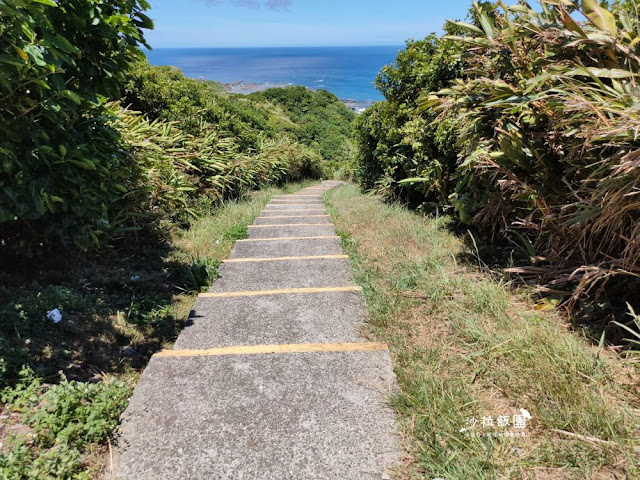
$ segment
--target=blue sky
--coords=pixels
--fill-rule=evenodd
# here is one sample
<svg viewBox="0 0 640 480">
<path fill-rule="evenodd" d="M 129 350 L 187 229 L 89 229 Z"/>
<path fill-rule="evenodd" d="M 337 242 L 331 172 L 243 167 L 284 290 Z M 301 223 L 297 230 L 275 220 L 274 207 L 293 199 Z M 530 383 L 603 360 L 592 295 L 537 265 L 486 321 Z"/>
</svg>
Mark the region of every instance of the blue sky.
<svg viewBox="0 0 640 480">
<path fill-rule="evenodd" d="M 147 39 L 153 48 L 174 47 L 240 47 L 309 46 L 402 45 L 407 38 L 422 38 L 432 32 L 440 32 L 445 19 L 464 19 L 472 0 L 396 0 L 392 1 L 370 0 L 194 0 L 150 0 L 152 7 L 148 15 L 155 20 L 156 30 L 147 33 Z"/>
</svg>

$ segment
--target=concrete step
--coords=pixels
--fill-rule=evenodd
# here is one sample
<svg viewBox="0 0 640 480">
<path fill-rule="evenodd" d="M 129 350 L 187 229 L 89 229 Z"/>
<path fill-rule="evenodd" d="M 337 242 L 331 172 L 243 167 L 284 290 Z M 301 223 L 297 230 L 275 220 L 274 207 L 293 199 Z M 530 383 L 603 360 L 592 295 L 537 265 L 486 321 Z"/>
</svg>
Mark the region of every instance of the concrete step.
<svg viewBox="0 0 640 480">
<path fill-rule="evenodd" d="M 275 198 L 270 201 L 268 205 L 287 205 L 294 204 L 303 205 L 324 206 L 324 203 L 321 198 L 307 197 L 302 198 L 300 197 L 290 197 L 288 198 Z"/>
<path fill-rule="evenodd" d="M 273 295 L 251 297 L 199 298 L 196 303 L 186 326 L 180 334 L 175 344 L 174 349 L 206 349 L 237 345 L 292 344 L 301 343 L 340 343 L 365 341 L 359 334 L 359 328 L 366 322 L 366 310 L 364 298 L 360 292 L 325 292 L 324 293 Z"/>
<path fill-rule="evenodd" d="M 279 216 L 286 215 L 302 216 L 309 215 L 307 216 L 325 215 L 327 210 L 323 207 L 317 207 L 319 208 L 307 209 L 293 209 L 293 208 L 285 210 L 270 210 L 266 209 L 261 212 L 261 217 L 267 217 L 281 215 Z"/>
<path fill-rule="evenodd" d="M 291 260 L 272 262 L 224 263 L 219 267 L 219 277 L 208 291 L 215 292 L 259 291 L 294 288 L 307 288 L 338 287 L 354 285 L 351 276 L 350 264 L 348 259 L 320 259 L 316 260 Z"/>
<path fill-rule="evenodd" d="M 336 238 L 330 239 L 304 240 L 284 240 L 257 242 L 237 242 L 231 254 L 230 258 L 242 258 L 251 257 L 262 258 L 292 256 L 305 256 L 328 255 L 342 254 L 343 252 L 340 239 Z"/>
<path fill-rule="evenodd" d="M 122 419 L 122 430 L 113 458 L 113 477 L 121 480 L 226 479 L 263 480 L 352 480 L 385 479 L 401 457 L 393 412 L 385 403 L 386 395 L 396 387 L 387 345 L 368 342 L 358 334 L 367 317 L 364 297 L 354 285 L 349 264 L 332 225 L 320 225 L 330 221 L 321 202 L 317 212 L 302 210 L 296 205 L 268 206 L 249 231 L 249 239 L 237 241 L 229 260 L 220 266 L 220 275 L 209 291 L 199 296 L 193 312 L 173 348 L 154 355 L 142 375 Z M 304 189 L 308 193 L 320 193 L 337 182 L 323 182 L 321 188 Z M 332 258 L 289 258 L 322 255 Z"/>
<path fill-rule="evenodd" d="M 306 216 L 285 216 L 284 218 L 272 217 L 257 217 L 254 222 L 254 225 L 286 224 L 325 224 L 330 222 L 330 219 L 328 215 L 311 216 Z"/>
<path fill-rule="evenodd" d="M 257 238 L 271 238 L 294 237 L 332 236 L 336 235 L 335 229 L 333 225 L 302 225 L 298 226 L 261 226 L 248 228 L 249 236 L 250 239 Z"/>
<path fill-rule="evenodd" d="M 264 211 L 270 211 L 300 210 L 315 210 L 320 209 L 326 211 L 324 204 L 315 204 L 317 205 L 309 204 L 300 204 L 296 203 L 284 204 L 276 204 L 273 203 L 266 205 Z"/>
<path fill-rule="evenodd" d="M 115 478 L 122 480 L 208 479 L 351 480 L 388 478 L 387 471 L 398 458 L 397 440 L 392 433 L 395 429 L 393 413 L 384 404 L 385 397 L 395 386 L 388 351 L 359 352 L 245 355 L 205 357 L 152 358 L 137 386 L 122 422 L 123 439 L 114 458 Z"/>
</svg>

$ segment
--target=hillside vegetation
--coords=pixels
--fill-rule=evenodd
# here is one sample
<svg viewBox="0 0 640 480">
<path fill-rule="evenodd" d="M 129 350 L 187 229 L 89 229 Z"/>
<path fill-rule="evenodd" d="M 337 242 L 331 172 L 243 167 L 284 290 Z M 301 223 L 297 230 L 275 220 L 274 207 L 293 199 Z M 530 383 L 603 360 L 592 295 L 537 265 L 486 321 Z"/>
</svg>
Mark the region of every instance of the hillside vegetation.
<svg viewBox="0 0 640 480">
<path fill-rule="evenodd" d="M 187 78 L 174 66 L 157 67 L 139 62 L 132 70 L 126 86 L 123 102 L 135 110 L 143 111 L 150 118 L 176 123 L 185 132 L 198 136 L 213 132 L 222 137 L 232 138 L 238 151 L 247 154 L 261 151 L 264 147 L 264 140 L 270 138 L 286 139 L 309 148 L 304 150 L 306 154 L 316 159 L 316 168 L 321 167 L 321 171 L 308 174 L 333 174 L 352 153 L 351 128 L 355 114 L 334 95 L 324 90 L 314 91 L 298 86 L 270 89 L 249 95 L 227 94 L 219 83 Z"/>
<path fill-rule="evenodd" d="M 394 64 L 382 69 L 376 84 L 386 98 L 357 119 L 360 184 L 423 209 L 450 212 L 483 243 L 506 249 L 501 255 L 505 273 L 535 284 L 542 297 L 540 309 L 563 304 L 581 321 L 598 322 L 613 335 L 630 333 L 608 322 L 614 317 L 634 329 L 626 302 L 638 310 L 640 262 L 640 205 L 638 193 L 640 146 L 638 105 L 640 101 L 640 23 L 636 2 L 618 1 L 608 8 L 592 0 L 555 2 L 543 0 L 535 10 L 523 3 L 507 7 L 501 2 L 474 3 L 470 23 L 447 22 L 445 36 L 409 42 Z"/>
<path fill-rule="evenodd" d="M 0 4 L 2 60 L 0 64 L 0 138 L 0 163 L 2 170 L 0 197 L 1 253 L 32 256 L 58 246 L 86 249 L 111 245 L 136 233 L 165 235 L 168 227 L 185 225 L 216 203 L 262 185 L 332 175 L 339 159 L 351 151 L 348 137 L 353 114 L 331 94 L 292 87 L 270 97 L 248 97 L 226 94 L 215 83 L 188 79 L 173 67 L 149 67 L 139 46 L 145 45 L 144 29 L 154 26 L 143 12 L 147 2 L 111 2 L 109 8 L 94 9 L 91 2 L 80 0 L 62 4 L 47 1 L 27 3 L 15 0 Z M 342 135 L 318 142 L 320 128 L 339 131 Z M 307 102 L 305 112 L 290 113 L 291 104 Z M 324 121 L 337 124 L 320 127 Z"/>
</svg>

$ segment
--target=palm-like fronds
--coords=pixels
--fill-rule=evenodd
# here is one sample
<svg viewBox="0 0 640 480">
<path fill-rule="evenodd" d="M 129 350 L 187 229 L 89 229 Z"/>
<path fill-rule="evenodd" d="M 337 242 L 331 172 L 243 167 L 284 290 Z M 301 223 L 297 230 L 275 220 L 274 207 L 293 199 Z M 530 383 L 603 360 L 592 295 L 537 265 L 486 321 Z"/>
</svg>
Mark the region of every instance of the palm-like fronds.
<svg viewBox="0 0 640 480">
<path fill-rule="evenodd" d="M 138 176 L 127 179 L 128 183 L 122 186 L 123 195 L 120 209 L 111 223 L 116 228 L 111 234 L 112 239 L 133 229 L 147 228 L 154 223 L 160 227 L 168 224 L 185 222 L 185 216 L 198 216 L 193 206 L 204 199 L 214 204 L 229 198 L 237 198 L 248 190 L 258 188 L 264 185 L 289 180 L 321 176 L 323 160 L 317 153 L 292 140 L 286 135 L 273 139 L 261 136 L 256 153 L 238 152 L 238 142 L 233 137 L 224 135 L 216 129 L 201 125 L 206 134 L 199 136 L 188 135 L 178 128 L 175 123 L 148 119 L 137 112 L 126 109 L 115 102 L 108 106 L 114 113 L 116 126 L 137 168 Z"/>
<path fill-rule="evenodd" d="M 466 30 L 466 36 L 446 37 L 466 46 L 464 75 L 445 90 L 423 97 L 422 109 L 440 108 L 440 118 L 456 118 L 462 126 L 459 142 L 462 151 L 458 187 L 451 198 L 463 218 L 467 215 L 478 227 L 495 232 L 516 231 L 530 240 L 547 263 L 534 269 L 518 269 L 518 273 L 531 273 L 544 278 L 557 288 L 559 284 L 579 281 L 573 300 L 582 298 L 613 275 L 640 275 L 640 45 L 640 23 L 634 10 L 621 5 L 608 10 L 593 0 L 542 0 L 540 12 L 523 3 L 509 7 L 498 1 L 498 9 L 489 13 L 475 3 L 479 26 L 456 24 Z"/>
</svg>

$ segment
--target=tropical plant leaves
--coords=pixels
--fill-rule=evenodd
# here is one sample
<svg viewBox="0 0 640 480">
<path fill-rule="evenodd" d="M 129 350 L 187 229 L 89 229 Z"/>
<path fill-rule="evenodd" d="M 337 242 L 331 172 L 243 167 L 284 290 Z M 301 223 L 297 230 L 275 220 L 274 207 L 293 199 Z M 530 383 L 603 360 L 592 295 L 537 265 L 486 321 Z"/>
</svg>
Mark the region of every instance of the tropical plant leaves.
<svg viewBox="0 0 640 480">
<path fill-rule="evenodd" d="M 616 24 L 616 20 L 613 14 L 604 8 L 600 6 L 596 0 L 581 0 L 583 12 L 588 19 L 597 27 L 608 32 L 613 37 L 617 37 L 618 29 Z"/>
</svg>

